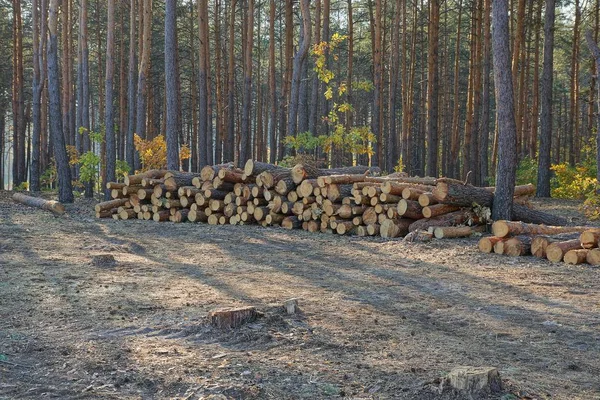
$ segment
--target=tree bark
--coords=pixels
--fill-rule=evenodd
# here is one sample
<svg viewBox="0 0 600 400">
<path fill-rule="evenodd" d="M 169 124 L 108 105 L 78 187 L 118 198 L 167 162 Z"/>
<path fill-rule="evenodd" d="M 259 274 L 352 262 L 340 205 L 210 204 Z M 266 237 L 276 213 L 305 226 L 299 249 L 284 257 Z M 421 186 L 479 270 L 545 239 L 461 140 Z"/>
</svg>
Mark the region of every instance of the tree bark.
<svg viewBox="0 0 600 400">
<path fill-rule="evenodd" d="M 59 5 L 59 0 L 50 0 L 49 6 L 48 29 L 49 38 L 48 43 L 47 56 L 49 105 L 50 111 L 50 129 L 52 137 L 54 155 L 56 163 L 58 179 L 59 197 L 59 201 L 63 203 L 72 203 L 74 200 L 71 179 L 71 172 L 62 128 L 61 105 L 58 59 L 58 42 L 57 33 Z"/>
<path fill-rule="evenodd" d="M 177 106 L 179 94 L 177 85 L 176 66 L 177 52 L 176 29 L 176 12 L 177 0 L 166 0 L 165 21 L 165 42 L 164 47 L 165 59 L 165 78 L 167 107 L 166 114 L 166 133 L 167 155 L 167 169 L 172 170 L 179 170 L 180 165 L 179 161 L 178 130 L 178 106 Z"/>
<path fill-rule="evenodd" d="M 587 31 L 585 35 L 588 47 L 590 51 L 594 58 L 596 66 L 596 71 L 600 71 L 600 49 L 594 39 L 591 31 Z M 597 105 L 598 109 L 597 116 L 597 132 L 600 132 L 600 84 L 598 84 Z M 597 165 L 600 165 L 600 150 L 597 150 L 596 159 Z M 596 143 L 598 149 L 600 149 L 600 134 L 597 134 Z M 596 179 L 600 182 L 600 168 L 597 173 Z"/>
<path fill-rule="evenodd" d="M 438 149 L 439 145 L 438 128 L 438 88 L 439 84 L 438 63 L 439 27 L 439 19 L 440 7 L 439 0 L 432 0 L 428 3 L 430 8 L 429 13 L 428 43 L 429 41 L 428 58 L 427 101 L 427 175 L 435 178 L 438 174 Z"/>
<path fill-rule="evenodd" d="M 288 108 L 287 130 L 287 134 L 296 137 L 298 125 L 299 97 L 300 82 L 303 63 L 307 56 L 311 40 L 311 34 L 312 32 L 310 18 L 310 0 L 301 0 L 300 4 L 301 8 L 302 20 L 304 35 L 294 58 L 291 85 L 289 109 Z"/>
<path fill-rule="evenodd" d="M 254 0 L 248 0 L 248 8 L 246 26 L 247 30 L 246 35 L 246 41 L 243 45 L 245 46 L 244 73 L 243 105 L 242 108 L 242 120 L 240 138 L 240 156 L 238 162 L 238 166 L 243 165 L 252 155 L 252 133 L 251 114 L 252 92 L 252 66 L 254 17 Z"/>
<path fill-rule="evenodd" d="M 114 45 L 115 41 L 114 36 L 115 24 L 115 20 L 114 16 L 115 8 L 114 0 L 108 0 L 107 17 L 107 36 L 106 59 L 106 67 L 105 92 L 106 96 L 105 107 L 105 132 L 106 154 L 106 177 L 104 183 L 115 181 L 116 159 L 115 137 L 114 126 L 113 88 L 114 70 Z M 110 190 L 105 190 L 105 200 L 110 200 Z"/>
<path fill-rule="evenodd" d="M 510 72 L 510 56 L 508 22 L 508 0 L 493 0 L 492 13 L 492 21 L 493 25 L 492 36 L 495 86 L 497 106 L 497 113 L 499 133 L 498 160 L 498 167 L 496 173 L 496 189 L 494 197 L 494 204 L 492 210 L 492 218 L 496 220 L 501 219 L 511 219 L 516 170 L 516 130 L 514 110 L 514 101 L 512 79 Z"/>
<path fill-rule="evenodd" d="M 551 161 L 550 157 L 552 141 L 553 121 L 552 105 L 553 103 L 553 63 L 554 41 L 555 0 L 546 0 L 546 6 L 544 28 L 544 44 L 543 69 L 541 83 L 540 103 L 541 107 L 541 123 L 538 168 L 537 190 L 536 197 L 550 197 L 550 165 Z"/>
<path fill-rule="evenodd" d="M 148 104 L 147 99 L 148 94 L 147 81 L 150 68 L 151 42 L 151 36 L 152 32 L 151 28 L 152 12 L 152 0 L 139 0 L 143 7 L 141 40 L 142 46 L 137 88 L 137 102 L 136 133 L 142 138 L 146 138 L 147 134 L 146 117 L 146 113 Z"/>
</svg>

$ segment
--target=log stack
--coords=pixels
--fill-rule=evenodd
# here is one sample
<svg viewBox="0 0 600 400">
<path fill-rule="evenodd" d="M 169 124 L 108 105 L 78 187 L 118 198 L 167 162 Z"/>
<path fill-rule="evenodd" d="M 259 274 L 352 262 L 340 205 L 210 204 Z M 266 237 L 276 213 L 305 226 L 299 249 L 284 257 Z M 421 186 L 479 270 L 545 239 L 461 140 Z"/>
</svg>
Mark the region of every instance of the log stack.
<svg viewBox="0 0 600 400">
<path fill-rule="evenodd" d="M 492 207 L 494 188 L 479 188 L 446 178 L 409 177 L 402 173 L 381 176 L 378 168 L 360 166 L 332 169 L 320 169 L 301 164 L 288 168 L 249 159 L 241 170 L 230 163 L 204 167 L 199 173 L 153 170 L 125 177 L 124 183 L 107 183 L 114 200 L 96 204 L 96 217 L 103 218 L 152 220 L 159 222 L 200 222 L 216 225 L 237 225 L 258 224 L 264 226 L 280 226 L 287 229 L 302 229 L 306 231 L 392 238 L 403 237 L 412 232 L 421 239 L 467 237 L 485 231 L 486 219 L 475 210 L 474 206 Z M 567 222 L 555 216 L 520 206 L 518 214 L 531 222 L 540 221 Z M 533 194 L 536 189 L 531 185 L 515 187 L 515 196 L 521 197 Z"/>
<path fill-rule="evenodd" d="M 562 262 L 575 265 L 585 263 L 596 266 L 600 265 L 600 250 L 599 246 L 600 234 L 600 228 L 585 226 L 552 226 L 540 224 L 528 224 L 523 222 L 507 221 L 502 220 L 492 223 L 492 236 L 482 237 L 479 242 L 479 251 L 486 253 L 494 253 L 512 256 L 525 256 L 530 255 L 540 258 L 545 258 L 552 262 Z"/>
</svg>

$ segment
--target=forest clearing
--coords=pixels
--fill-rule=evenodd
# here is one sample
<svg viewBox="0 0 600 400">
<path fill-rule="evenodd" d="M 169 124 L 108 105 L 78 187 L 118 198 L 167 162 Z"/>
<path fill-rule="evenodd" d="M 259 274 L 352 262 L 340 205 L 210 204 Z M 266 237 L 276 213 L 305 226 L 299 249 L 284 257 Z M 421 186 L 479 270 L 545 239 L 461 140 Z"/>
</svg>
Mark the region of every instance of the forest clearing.
<svg viewBox="0 0 600 400">
<path fill-rule="evenodd" d="M 477 238 L 408 243 L 397 240 L 320 234 L 263 227 L 94 219 L 92 202 L 84 199 L 66 207 L 66 215 L 60 216 L 12 202 L 9 192 L 2 192 L 0 201 L 1 341 L 0 398 L 133 398 L 271 398 L 448 399 L 460 398 L 449 392 L 438 394 L 440 379 L 457 365 L 486 365 L 498 367 L 509 399 L 591 399 L 600 397 L 600 346 L 599 327 L 600 275 L 596 267 L 549 262 L 532 257 L 511 257 L 478 253 Z M 211 328 L 206 315 L 218 307 L 254 305 L 265 317 L 232 331 Z M 531 200 L 537 208 L 564 216 L 578 216 L 577 201 Z M 289 298 L 298 298 L 299 314 L 287 315 L 280 306 Z M 94 255 L 113 254 L 116 264 L 93 264 Z"/>
</svg>

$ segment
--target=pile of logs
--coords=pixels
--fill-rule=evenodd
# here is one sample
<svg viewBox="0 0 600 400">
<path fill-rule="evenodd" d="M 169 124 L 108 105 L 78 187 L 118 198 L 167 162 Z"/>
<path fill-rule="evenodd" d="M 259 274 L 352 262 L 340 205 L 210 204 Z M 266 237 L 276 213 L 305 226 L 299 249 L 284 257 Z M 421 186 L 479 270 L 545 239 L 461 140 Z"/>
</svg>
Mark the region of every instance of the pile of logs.
<svg viewBox="0 0 600 400">
<path fill-rule="evenodd" d="M 281 226 L 288 229 L 303 229 L 308 231 L 394 238 L 416 232 L 421 239 L 456 237 L 465 237 L 484 230 L 486 221 L 473 207 L 491 207 L 495 188 L 479 188 L 448 178 L 409 177 L 401 173 L 379 176 L 379 168 L 360 166 L 331 169 L 319 169 L 306 164 L 298 164 L 291 169 L 252 160 L 248 160 L 243 169 L 235 168 L 231 163 L 204 167 L 200 173 L 154 170 L 126 177 L 123 183 L 107 183 L 114 200 L 96 204 L 96 216 L 100 218 L 133 219 L 180 222 L 204 222 L 211 224 Z M 533 185 L 515 187 L 515 196 L 519 200 L 515 206 L 515 214 L 519 221 L 557 225 L 567 224 L 564 219 L 528 208 L 519 201 L 535 192 Z"/>
<path fill-rule="evenodd" d="M 492 224 L 492 236 L 482 237 L 479 242 L 479 248 L 481 252 L 502 254 L 510 256 L 521 256 L 532 255 L 539 258 L 545 258 L 553 262 L 564 262 L 572 265 L 587 263 L 596 266 L 600 265 L 600 250 L 599 246 L 600 234 L 600 228 L 585 226 L 552 226 L 510 221 L 497 221 Z"/>
</svg>

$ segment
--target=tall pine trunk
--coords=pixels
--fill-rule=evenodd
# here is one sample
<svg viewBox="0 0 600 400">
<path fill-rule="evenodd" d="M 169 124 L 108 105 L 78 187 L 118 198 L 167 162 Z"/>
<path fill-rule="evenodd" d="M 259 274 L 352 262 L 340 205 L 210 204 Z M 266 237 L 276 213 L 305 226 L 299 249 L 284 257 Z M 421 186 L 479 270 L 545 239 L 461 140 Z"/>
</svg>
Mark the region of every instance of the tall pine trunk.
<svg viewBox="0 0 600 400">
<path fill-rule="evenodd" d="M 498 164 L 496 176 L 496 187 L 492 212 L 492 219 L 496 220 L 503 219 L 510 220 L 512 215 L 512 208 L 516 169 L 516 128 L 514 106 L 514 98 L 511 69 L 510 44 L 509 46 L 508 0 L 493 0 L 492 11 L 492 40 L 495 90 L 497 102 L 497 114 L 499 133 L 498 158 Z"/>
<path fill-rule="evenodd" d="M 177 46 L 176 37 L 176 12 L 177 0 L 166 0 L 165 19 L 165 73 L 166 95 L 167 108 L 166 113 L 166 132 L 167 154 L 167 169 L 172 170 L 179 170 L 178 131 L 178 114 L 177 99 L 179 95 L 177 88 L 176 65 Z"/>
<path fill-rule="evenodd" d="M 47 52 L 47 63 L 50 124 L 50 132 L 52 136 L 53 150 L 56 163 L 58 181 L 59 197 L 59 201 L 65 203 L 72 203 L 74 200 L 71 179 L 71 173 L 62 126 L 61 103 L 58 56 L 58 40 L 57 36 L 58 26 L 59 0 L 50 0 L 49 8 L 48 29 L 49 38 Z"/>
<path fill-rule="evenodd" d="M 540 102 L 541 108 L 541 115 L 540 119 L 541 123 L 538 168 L 538 175 L 536 197 L 550 197 L 550 165 L 551 161 L 550 156 L 551 151 L 553 119 L 552 111 L 553 97 L 553 63 L 554 41 L 555 0 L 546 0 L 546 6 L 544 28 L 544 44 L 543 67 L 541 82 Z"/>
</svg>

